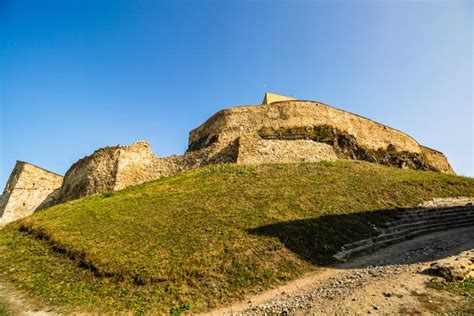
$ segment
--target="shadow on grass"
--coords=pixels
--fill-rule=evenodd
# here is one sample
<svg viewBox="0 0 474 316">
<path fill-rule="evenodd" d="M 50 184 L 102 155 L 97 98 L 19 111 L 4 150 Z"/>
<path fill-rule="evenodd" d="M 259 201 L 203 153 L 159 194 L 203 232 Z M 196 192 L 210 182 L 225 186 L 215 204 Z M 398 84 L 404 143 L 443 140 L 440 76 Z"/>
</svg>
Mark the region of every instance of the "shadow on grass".
<svg viewBox="0 0 474 316">
<path fill-rule="evenodd" d="M 334 265 L 336 262 L 332 257 L 343 245 L 374 236 L 379 233 L 375 227 L 379 227 L 388 222 L 398 219 L 404 210 L 400 209 L 385 209 L 360 213 L 329 215 L 308 219 L 283 222 L 259 227 L 247 230 L 252 234 L 277 238 L 289 250 L 293 252 L 301 258 L 315 265 L 321 266 Z M 435 244 L 426 236 L 420 239 L 420 243 L 410 245 L 411 248 L 403 249 L 403 247 L 391 248 L 385 259 L 380 257 L 372 260 L 359 260 L 360 255 L 351 259 L 346 263 L 337 265 L 343 268 L 360 268 L 371 265 L 405 264 L 435 260 L 447 257 L 469 249 L 468 245 L 460 246 L 456 246 L 456 240 L 451 240 L 451 245 Z M 467 233 L 471 234 L 474 241 L 474 228 Z"/>
</svg>

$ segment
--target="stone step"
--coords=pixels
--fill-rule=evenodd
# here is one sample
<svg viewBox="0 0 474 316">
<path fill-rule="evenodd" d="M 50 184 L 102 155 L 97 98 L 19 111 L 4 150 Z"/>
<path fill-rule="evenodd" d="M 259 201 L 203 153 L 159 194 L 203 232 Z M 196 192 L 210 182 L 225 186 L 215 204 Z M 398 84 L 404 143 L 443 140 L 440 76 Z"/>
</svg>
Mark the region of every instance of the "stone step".
<svg viewBox="0 0 474 316">
<path fill-rule="evenodd" d="M 435 213 L 440 212 L 448 212 L 453 210 L 464 209 L 474 209 L 473 205 L 468 205 L 464 206 L 457 206 L 447 207 L 427 208 L 415 209 L 407 210 L 400 215 L 402 219 L 407 218 L 420 216 L 424 216 L 427 214 L 435 212 Z"/>
<path fill-rule="evenodd" d="M 417 216 L 423 215 L 427 213 L 439 212 L 443 212 L 460 209 L 469 209 L 473 207 L 470 205 L 468 206 L 462 206 L 442 207 L 423 208 L 419 209 L 413 209 L 402 211 L 400 216 L 402 217 Z"/>
<path fill-rule="evenodd" d="M 357 254 L 366 253 L 397 243 L 401 242 L 405 240 L 413 238 L 417 236 L 425 234 L 436 231 L 466 226 L 474 225 L 474 217 L 470 217 L 463 220 L 459 220 L 441 223 L 436 225 L 432 225 L 410 231 L 403 234 L 393 235 L 389 238 L 376 241 L 371 238 L 359 242 L 366 242 L 355 248 L 349 249 L 345 248 L 341 251 L 334 255 L 334 258 L 338 260 L 344 261 L 353 256 Z"/>
<path fill-rule="evenodd" d="M 424 212 L 439 211 L 450 210 L 452 209 L 463 208 L 467 206 L 463 206 L 458 205 L 456 206 L 433 207 L 425 208 L 424 207 L 404 208 L 399 209 L 398 211 L 402 212 L 399 216 L 402 218 L 405 216 L 422 213 Z"/>
<path fill-rule="evenodd" d="M 470 206 L 455 206 L 457 207 L 445 208 L 435 208 L 419 210 L 415 212 L 414 211 L 402 213 L 403 218 L 408 217 L 425 216 L 423 215 L 434 213 L 440 213 L 447 212 L 455 210 L 464 209 L 474 209 L 474 207 Z"/>
<path fill-rule="evenodd" d="M 448 214 L 429 217 L 426 217 L 420 220 L 408 222 L 407 223 L 390 226 L 381 230 L 381 232 L 387 233 L 392 232 L 398 231 L 404 229 L 412 227 L 416 227 L 418 225 L 422 225 L 428 223 L 437 222 L 452 219 L 459 218 L 461 219 L 470 216 L 474 216 L 474 212 L 459 211 L 452 214 Z"/>
<path fill-rule="evenodd" d="M 435 218 L 439 216 L 450 216 L 450 215 L 454 216 L 460 213 L 474 213 L 474 208 L 457 208 L 453 209 L 440 211 L 434 211 L 428 212 L 414 216 L 403 216 L 401 219 L 393 221 L 381 226 L 385 228 L 388 228 L 404 224 L 412 223 L 418 221 L 422 221 L 429 218 Z"/>
<path fill-rule="evenodd" d="M 431 212 L 413 216 L 406 216 L 399 220 L 400 221 L 420 220 L 428 217 L 439 216 L 454 215 L 460 212 L 474 213 L 474 209 L 466 208 L 462 208 L 460 209 L 451 210 L 447 210 L 436 212 Z"/>
<path fill-rule="evenodd" d="M 443 220 L 439 220 L 427 221 L 421 224 L 415 225 L 404 229 L 396 230 L 397 231 L 383 233 L 380 235 L 372 238 L 375 242 L 405 234 L 409 233 L 413 231 L 439 225 L 448 225 L 451 223 L 455 223 L 461 221 L 470 220 L 474 219 L 474 214 L 471 215 L 454 217 L 447 218 Z"/>
<path fill-rule="evenodd" d="M 468 210 L 458 210 L 453 212 L 445 213 L 434 213 L 426 216 L 413 218 L 409 218 L 405 220 L 398 220 L 393 222 L 387 223 L 386 225 L 380 226 L 386 229 L 403 225 L 410 224 L 427 221 L 440 219 L 441 220 L 445 218 L 454 217 L 458 216 L 474 214 L 474 211 Z"/>
<path fill-rule="evenodd" d="M 450 229 L 460 227 L 474 225 L 474 218 L 466 221 L 460 221 L 446 225 L 439 225 L 432 227 L 413 231 L 408 234 L 403 235 L 389 239 L 377 242 L 371 242 L 357 248 L 340 252 L 335 255 L 334 258 L 343 261 L 355 255 L 364 253 L 368 253 L 387 246 L 401 242 L 405 240 L 413 238 L 417 236 L 440 230 Z"/>
<path fill-rule="evenodd" d="M 411 231 L 427 227 L 444 223 L 448 223 L 465 220 L 469 219 L 474 218 L 474 213 L 465 213 L 461 212 L 456 214 L 456 216 L 440 217 L 434 217 L 430 219 L 432 220 L 423 221 L 407 224 L 391 227 L 387 229 L 382 229 L 378 235 L 367 239 L 362 240 L 343 246 L 343 249 L 346 250 L 353 249 L 364 245 L 371 241 L 377 241 L 385 239 L 389 239 L 398 235 L 402 235 L 410 232 Z"/>
</svg>

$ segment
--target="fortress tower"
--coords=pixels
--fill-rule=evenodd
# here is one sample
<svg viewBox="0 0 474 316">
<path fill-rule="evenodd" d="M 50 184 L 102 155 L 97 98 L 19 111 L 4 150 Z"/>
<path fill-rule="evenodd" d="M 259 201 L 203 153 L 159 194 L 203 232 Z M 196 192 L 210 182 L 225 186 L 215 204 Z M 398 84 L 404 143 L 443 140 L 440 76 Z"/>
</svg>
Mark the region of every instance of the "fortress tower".
<svg viewBox="0 0 474 316">
<path fill-rule="evenodd" d="M 20 218 L 28 216 L 34 213 L 39 206 L 50 198 L 55 190 L 59 189 L 62 183 L 63 177 L 54 173 L 25 162 L 17 161 L 17 162 L 8 180 L 3 193 L 0 198 L 0 225 L 13 221 Z"/>
</svg>

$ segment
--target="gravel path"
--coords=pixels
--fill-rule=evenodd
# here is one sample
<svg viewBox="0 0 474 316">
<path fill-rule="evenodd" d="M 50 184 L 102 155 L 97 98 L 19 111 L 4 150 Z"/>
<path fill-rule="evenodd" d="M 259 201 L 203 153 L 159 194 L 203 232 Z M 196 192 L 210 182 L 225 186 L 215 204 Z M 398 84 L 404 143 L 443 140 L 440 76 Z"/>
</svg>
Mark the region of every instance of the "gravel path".
<svg viewBox="0 0 474 316">
<path fill-rule="evenodd" d="M 242 302 L 226 308 L 213 311 L 211 315 L 232 314 L 317 314 L 359 314 L 442 313 L 456 306 L 462 298 L 456 296 L 426 288 L 425 283 L 432 277 L 423 272 L 434 261 L 457 254 L 465 250 L 474 249 L 474 227 L 471 226 L 427 235 L 382 249 L 373 254 L 354 259 L 349 262 L 326 268 L 304 278 L 297 280 L 277 289 L 270 290 L 249 298 Z"/>
</svg>

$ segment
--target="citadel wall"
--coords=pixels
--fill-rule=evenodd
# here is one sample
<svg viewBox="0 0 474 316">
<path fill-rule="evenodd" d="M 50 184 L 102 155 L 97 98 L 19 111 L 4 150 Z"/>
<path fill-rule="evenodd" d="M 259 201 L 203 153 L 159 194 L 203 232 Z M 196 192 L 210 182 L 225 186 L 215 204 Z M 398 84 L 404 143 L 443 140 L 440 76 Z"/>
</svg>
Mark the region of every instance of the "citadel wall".
<svg viewBox="0 0 474 316">
<path fill-rule="evenodd" d="M 115 176 L 114 183 L 110 190 L 115 191 L 123 189 L 131 185 L 142 183 L 160 177 L 169 175 L 165 171 L 158 168 L 156 163 L 157 157 L 151 152 L 149 143 L 144 141 L 139 141 L 130 146 L 120 146 L 118 149 L 118 153 L 115 164 Z"/>
<path fill-rule="evenodd" d="M 5 224 L 23 217 L 33 214 L 38 207 L 42 203 L 57 189 L 61 186 L 63 177 L 28 163 L 20 161 L 17 162 L 8 180 L 4 191 L 0 199 L 0 225 Z"/>
<path fill-rule="evenodd" d="M 443 153 L 420 145 L 405 133 L 375 122 L 369 119 L 316 102 L 294 100 L 269 102 L 275 99 L 267 94 L 263 105 L 234 107 L 217 112 L 203 124 L 190 132 L 188 150 L 181 156 L 158 157 L 151 152 L 149 143 L 140 141 L 128 146 L 121 145 L 102 148 L 74 163 L 63 177 L 23 162 L 18 162 L 11 175 L 0 201 L 0 224 L 6 223 L 59 203 L 103 192 L 120 190 L 130 186 L 176 174 L 195 168 L 211 164 L 224 163 L 249 164 L 294 162 L 345 159 L 356 159 L 405 168 L 431 170 L 455 174 Z"/>
<path fill-rule="evenodd" d="M 266 105 L 233 107 L 219 111 L 200 126 L 191 131 L 189 137 L 189 150 L 196 150 L 207 146 L 214 141 L 225 142 L 236 138 L 243 134 L 257 133 L 263 128 L 272 128 L 276 130 L 285 128 L 306 127 L 329 125 L 354 136 L 360 145 L 372 149 L 385 148 L 389 145 L 393 145 L 400 151 L 407 151 L 417 153 L 421 152 L 420 146 L 413 138 L 402 132 L 360 116 L 331 107 L 321 103 L 309 101 L 283 101 Z"/>
<path fill-rule="evenodd" d="M 322 160 L 331 161 L 338 159 L 333 149 L 330 145 L 309 140 L 296 140 L 292 141 L 284 140 L 265 140 L 250 136 L 246 135 L 239 137 L 239 144 L 236 162 L 238 164 L 251 164 L 274 163 L 290 163 L 299 162 L 318 161 Z"/>
<path fill-rule="evenodd" d="M 423 146 L 421 146 L 422 153 L 423 155 L 430 164 L 434 166 L 441 172 L 454 175 L 455 173 L 448 161 L 447 157 L 442 153 L 436 150 Z"/>
<path fill-rule="evenodd" d="M 158 158 L 151 152 L 149 143 L 143 141 L 139 141 L 129 146 L 124 146 L 120 145 L 116 146 L 102 148 L 74 163 L 64 176 L 64 182 L 53 204 L 61 203 L 66 201 L 104 192 L 121 190 L 129 186 L 138 184 L 165 176 L 175 174 L 173 160 L 173 156 L 168 158 Z"/>
<path fill-rule="evenodd" d="M 306 101 L 283 101 L 259 106 L 244 106 L 225 109 L 218 112 L 201 125 L 190 132 L 188 152 L 197 151 L 210 146 L 216 147 L 223 146 L 244 135 L 254 135 L 254 142 L 259 143 L 263 139 L 277 139 L 290 141 L 303 140 L 310 140 L 321 143 L 326 143 L 333 146 L 338 158 L 363 160 L 406 168 L 429 170 L 436 170 L 447 173 L 455 174 L 443 154 L 423 147 L 407 134 L 358 115 L 343 111 L 318 102 Z M 299 150 L 295 145 L 294 150 Z"/>
</svg>

